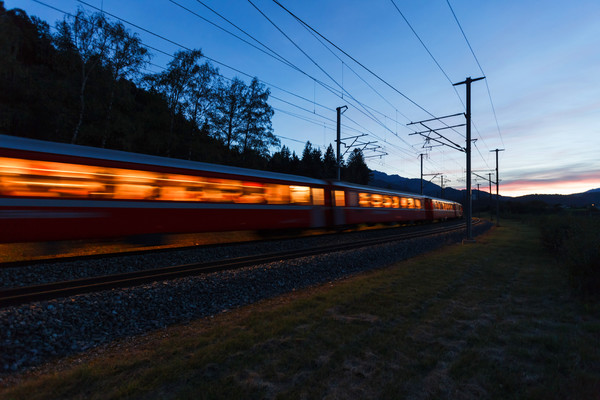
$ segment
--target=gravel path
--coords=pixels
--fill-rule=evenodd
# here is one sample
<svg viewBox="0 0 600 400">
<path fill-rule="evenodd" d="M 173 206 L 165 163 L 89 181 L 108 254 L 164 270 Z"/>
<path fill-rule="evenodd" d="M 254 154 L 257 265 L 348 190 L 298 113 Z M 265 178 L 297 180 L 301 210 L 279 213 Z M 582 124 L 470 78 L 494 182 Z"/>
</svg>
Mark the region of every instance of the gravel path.
<svg viewBox="0 0 600 400">
<path fill-rule="evenodd" d="M 117 339 L 138 334 L 211 315 L 295 290 L 343 278 L 353 274 L 377 268 L 427 252 L 450 243 L 460 242 L 464 237 L 464 231 L 391 243 L 365 248 L 254 266 L 241 269 L 154 283 L 125 289 L 118 289 L 0 309 L 0 383 L 5 375 L 24 370 L 55 358 L 74 354 Z M 118 268 L 115 272 L 139 269 L 148 264 L 157 265 L 155 254 L 150 261 L 139 256 L 119 257 L 110 261 L 98 261 L 101 265 L 88 261 L 89 265 L 43 265 L 21 271 L 22 276 L 15 277 L 2 271 L 1 286 L 10 287 L 16 279 L 23 284 L 87 276 L 91 272 L 105 274 L 112 268 Z M 289 247 L 306 246 L 312 240 L 324 245 L 322 238 L 304 238 L 302 243 L 295 241 L 272 242 L 270 251 L 262 245 L 247 244 L 237 247 L 206 249 L 204 254 L 193 254 L 196 250 L 160 254 L 170 260 L 160 260 L 179 264 L 190 257 L 201 262 L 222 257 L 225 251 L 229 257 L 284 250 Z M 488 223 L 473 227 L 474 236 L 480 234 L 492 226 Z M 359 234 L 350 240 L 359 240 Z"/>
</svg>

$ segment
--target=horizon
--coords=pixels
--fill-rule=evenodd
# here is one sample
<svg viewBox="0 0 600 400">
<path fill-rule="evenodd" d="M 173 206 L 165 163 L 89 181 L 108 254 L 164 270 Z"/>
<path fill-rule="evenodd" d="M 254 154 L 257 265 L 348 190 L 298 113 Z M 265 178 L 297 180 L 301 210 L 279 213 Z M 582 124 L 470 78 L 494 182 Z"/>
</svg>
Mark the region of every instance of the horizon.
<svg viewBox="0 0 600 400">
<path fill-rule="evenodd" d="M 411 122 L 464 112 L 465 86 L 451 86 L 468 78 L 487 77 L 472 84 L 473 151 L 472 158 L 473 171 L 480 175 L 495 174 L 496 161 L 494 149 L 505 149 L 499 155 L 500 194 L 511 197 L 529 194 L 572 194 L 600 188 L 600 77 L 596 71 L 600 60 L 600 26 L 595 19 L 600 13 L 600 2 L 587 0 L 565 7 L 558 2 L 539 7 L 536 2 L 511 0 L 496 4 L 454 0 L 446 2 L 405 4 L 397 1 L 358 2 L 331 1 L 290 5 L 289 10 L 353 58 L 376 73 L 376 77 L 303 26 L 275 3 L 264 1 L 256 4 L 206 1 L 209 6 L 304 72 L 300 73 L 203 20 L 208 20 L 257 44 L 196 1 L 146 2 L 144 14 L 136 4 L 111 0 L 63 0 L 51 6 L 31 0 L 5 0 L 5 9 L 19 8 L 53 26 L 59 20 L 81 7 L 88 13 L 104 11 L 109 19 L 122 18 L 128 30 L 139 35 L 143 43 L 170 54 L 185 47 L 201 49 L 227 79 L 237 76 L 248 82 L 251 76 L 259 77 L 272 92 L 269 101 L 275 109 L 273 128 L 281 143 L 300 155 L 307 140 L 323 150 L 335 141 L 335 107 L 349 105 L 342 117 L 342 138 L 365 134 L 359 140 L 379 149 L 365 152 L 368 168 L 413 179 L 421 178 L 419 154 L 424 153 L 423 168 L 426 175 L 443 174 L 445 186 L 465 190 L 465 154 L 447 147 L 427 147 L 436 143 L 411 134 L 418 130 Z M 154 56 L 147 72 L 159 72 L 171 59 L 151 48 Z M 464 148 L 464 127 L 438 131 Z M 488 181 L 474 175 L 471 184 L 487 187 Z M 463 116 L 446 119 L 446 125 L 465 123 Z M 445 128 L 441 123 L 432 122 L 431 129 Z"/>
</svg>

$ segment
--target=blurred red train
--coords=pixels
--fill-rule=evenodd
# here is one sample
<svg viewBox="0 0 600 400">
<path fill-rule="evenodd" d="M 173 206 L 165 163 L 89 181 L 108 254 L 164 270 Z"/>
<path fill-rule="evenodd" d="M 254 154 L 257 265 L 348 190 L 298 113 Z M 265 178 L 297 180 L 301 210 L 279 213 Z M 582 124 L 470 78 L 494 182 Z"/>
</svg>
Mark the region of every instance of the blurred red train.
<svg viewBox="0 0 600 400">
<path fill-rule="evenodd" d="M 335 228 L 361 224 L 426 221 L 463 217 L 460 203 L 424 196 L 333 181 L 327 181 L 291 175 L 73 145 L 0 135 L 0 243 L 133 236 L 138 235 L 249 230 L 256 231 L 292 229 Z"/>
</svg>

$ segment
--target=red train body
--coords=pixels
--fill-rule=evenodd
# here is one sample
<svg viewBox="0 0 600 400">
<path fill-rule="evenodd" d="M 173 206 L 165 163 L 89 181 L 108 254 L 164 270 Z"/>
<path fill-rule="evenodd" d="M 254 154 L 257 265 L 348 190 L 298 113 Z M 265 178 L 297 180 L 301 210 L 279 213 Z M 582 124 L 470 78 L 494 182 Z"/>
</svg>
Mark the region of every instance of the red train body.
<svg viewBox="0 0 600 400">
<path fill-rule="evenodd" d="M 445 200 L 334 181 L 327 181 L 298 176 L 173 159 L 0 135 L 0 243 L 112 237 L 152 234 L 230 231 L 239 230 L 271 230 L 329 228 L 366 223 L 383 223 L 458 218 L 462 216 L 461 204 Z"/>
</svg>

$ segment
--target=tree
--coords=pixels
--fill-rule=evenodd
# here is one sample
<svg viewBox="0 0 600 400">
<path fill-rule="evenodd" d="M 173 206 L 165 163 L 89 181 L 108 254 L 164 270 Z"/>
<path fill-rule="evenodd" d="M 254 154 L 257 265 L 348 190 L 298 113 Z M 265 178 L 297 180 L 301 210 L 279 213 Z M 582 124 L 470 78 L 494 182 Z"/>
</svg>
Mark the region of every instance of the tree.
<svg viewBox="0 0 600 400">
<path fill-rule="evenodd" d="M 179 51 L 175 53 L 174 57 L 168 64 L 167 70 L 163 72 L 145 77 L 145 81 L 150 84 L 151 88 L 161 93 L 165 96 L 170 113 L 170 126 L 167 141 L 167 148 L 166 155 L 170 157 L 173 144 L 174 128 L 175 120 L 177 115 L 183 115 L 188 105 L 186 102 L 186 95 L 196 75 L 200 70 L 200 66 L 197 61 L 203 56 L 201 50 L 190 50 L 188 51 Z"/>
<path fill-rule="evenodd" d="M 115 92 L 119 80 L 126 78 L 138 73 L 140 69 L 149 61 L 149 54 L 147 49 L 143 47 L 141 41 L 137 35 L 129 32 L 121 22 L 111 24 L 107 24 L 106 28 L 108 32 L 108 43 L 106 55 L 106 66 L 109 71 L 111 76 L 109 101 L 102 140 L 101 146 L 105 147 L 110 134 L 110 124 Z"/>
<path fill-rule="evenodd" d="M 240 136 L 242 154 L 246 154 L 250 150 L 254 150 L 259 154 L 264 156 L 269 154 L 269 148 L 272 146 L 278 146 L 280 142 L 278 138 L 273 134 L 271 119 L 274 113 L 273 109 L 268 103 L 268 98 L 270 93 L 269 89 L 265 89 L 263 85 L 259 82 L 257 78 L 253 78 L 245 94 L 244 105 L 242 113 L 242 118 L 243 122 L 240 131 Z"/>
<path fill-rule="evenodd" d="M 348 158 L 347 166 L 344 170 L 344 179 L 350 182 L 367 185 L 371 176 L 371 172 L 365 163 L 363 154 L 361 149 L 355 148 L 352 152 Z"/>
<path fill-rule="evenodd" d="M 313 148 L 311 143 L 308 140 L 303 151 L 301 161 L 300 160 L 301 166 L 300 166 L 302 175 L 308 176 L 316 178 L 321 178 L 323 173 L 322 154 L 319 148 Z"/>
<path fill-rule="evenodd" d="M 218 85 L 218 70 L 207 62 L 200 66 L 195 75 L 193 76 L 187 89 L 188 105 L 188 111 L 190 119 L 200 127 L 204 126 L 207 122 L 209 112 L 211 107 L 215 103 L 216 92 Z"/>
<path fill-rule="evenodd" d="M 269 170 L 277 172 L 287 173 L 291 173 L 291 155 L 290 151 L 288 147 L 284 145 L 281 150 L 274 153 L 271 157 L 268 163 Z"/>
<path fill-rule="evenodd" d="M 216 101 L 215 106 L 210 114 L 211 126 L 213 134 L 224 142 L 227 150 L 230 152 L 238 141 L 243 121 L 243 113 L 245 105 L 245 100 L 247 88 L 243 81 L 235 77 L 229 86 L 219 85 L 216 94 Z"/>
<path fill-rule="evenodd" d="M 323 178 L 337 178 L 337 162 L 335 154 L 331 143 L 326 150 L 323 159 Z"/>
<path fill-rule="evenodd" d="M 188 113 L 189 117 L 197 129 L 191 129 L 188 144 L 188 159 L 192 159 L 192 144 L 198 142 L 198 135 L 207 136 L 210 130 L 208 122 L 209 114 L 211 108 L 214 104 L 216 99 L 216 88 L 218 87 L 219 79 L 218 70 L 210 65 L 210 63 L 206 62 L 200 66 L 199 70 L 193 77 L 188 88 L 187 94 L 188 102 Z"/>
<path fill-rule="evenodd" d="M 108 23 L 102 13 L 97 13 L 87 16 L 83 10 L 80 8 L 75 16 L 66 16 L 63 21 L 59 22 L 57 26 L 57 34 L 55 37 L 55 42 L 59 51 L 76 55 L 79 60 L 81 78 L 80 82 L 79 97 L 80 105 L 78 121 L 76 125 L 70 142 L 76 144 L 84 117 L 85 105 L 85 92 L 89 77 L 93 70 L 105 60 L 109 36 L 108 27 Z"/>
<path fill-rule="evenodd" d="M 56 50 L 52 44 L 49 25 L 38 18 L 28 16 L 25 11 L 18 9 L 6 10 L 0 6 L 0 131 L 21 136 L 48 139 L 56 135 L 58 129 L 56 122 L 64 109 L 61 95 L 66 92 L 63 77 L 57 77 L 55 70 Z M 70 98 L 70 104 L 77 103 L 76 99 Z M 72 130 L 67 134 L 71 137 Z"/>
</svg>

